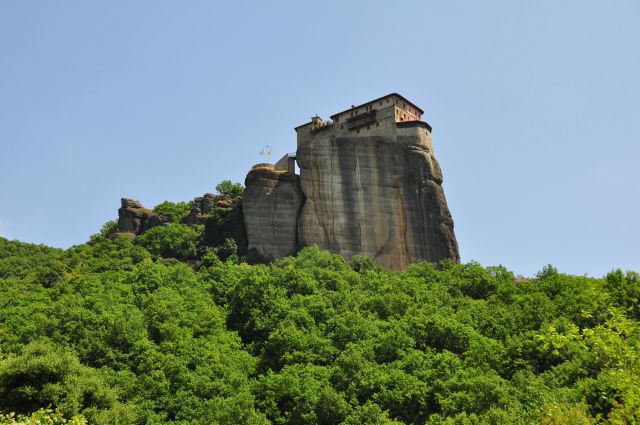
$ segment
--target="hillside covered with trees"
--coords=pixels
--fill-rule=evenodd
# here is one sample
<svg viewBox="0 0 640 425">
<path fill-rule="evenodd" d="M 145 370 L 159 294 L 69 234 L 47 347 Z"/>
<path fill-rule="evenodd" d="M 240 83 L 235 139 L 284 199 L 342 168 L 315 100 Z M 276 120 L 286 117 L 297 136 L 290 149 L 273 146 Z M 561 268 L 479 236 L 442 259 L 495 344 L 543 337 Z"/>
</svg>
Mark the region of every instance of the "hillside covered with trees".
<svg viewBox="0 0 640 425">
<path fill-rule="evenodd" d="M 158 210 L 176 217 L 175 222 L 152 229 L 138 237 L 114 234 L 114 224 L 109 223 L 86 243 L 64 250 L 0 239 L 0 423 L 80 423 L 319 424 L 631 424 L 640 422 L 640 275 L 617 270 L 600 279 L 562 274 L 549 265 L 533 278 L 522 278 L 501 267 L 484 267 L 476 263 L 418 263 L 401 272 L 387 272 L 365 256 L 348 261 L 313 247 L 303 249 L 297 255 L 266 264 L 239 250 L 233 238 L 206 244 L 204 226 L 187 226 L 176 221 L 185 214 L 186 206 L 163 203 Z"/>
</svg>

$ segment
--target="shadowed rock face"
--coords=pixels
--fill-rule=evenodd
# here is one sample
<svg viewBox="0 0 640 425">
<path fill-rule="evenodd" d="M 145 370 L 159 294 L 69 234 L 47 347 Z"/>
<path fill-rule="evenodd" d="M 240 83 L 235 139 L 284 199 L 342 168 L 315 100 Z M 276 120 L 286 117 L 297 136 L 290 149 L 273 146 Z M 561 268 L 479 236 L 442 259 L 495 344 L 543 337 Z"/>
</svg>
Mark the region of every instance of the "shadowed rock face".
<svg viewBox="0 0 640 425">
<path fill-rule="evenodd" d="M 155 214 L 152 210 L 145 208 L 139 201 L 125 198 L 121 198 L 121 207 L 118 211 L 118 228 L 119 232 L 130 233 L 137 235 L 141 234 L 153 227 L 166 223 L 170 221 L 168 218 Z"/>
<path fill-rule="evenodd" d="M 219 197 L 210 193 L 206 193 L 201 197 L 195 197 L 192 208 L 189 214 L 185 220 L 185 224 L 191 225 L 204 224 L 208 215 L 213 209 L 215 207 Z"/>
<path fill-rule="evenodd" d="M 447 258 L 459 261 L 458 247 L 453 230 L 453 223 L 441 185 L 442 173 L 431 149 L 430 134 L 424 133 L 399 137 L 395 140 L 380 136 L 358 137 L 328 137 L 314 140 L 314 143 L 298 147 L 297 158 L 301 173 L 301 184 L 306 200 L 298 221 L 298 237 L 301 245 L 317 244 L 322 248 L 349 258 L 357 254 L 364 254 L 374 258 L 387 268 L 396 270 L 405 268 L 408 264 L 422 260 L 435 262 Z"/>
<path fill-rule="evenodd" d="M 299 184 L 299 176 L 288 172 L 276 171 L 273 167 L 263 165 L 254 167 L 248 174 L 245 180 L 245 190 L 242 201 L 245 226 L 250 248 L 256 248 L 264 257 L 279 258 L 295 253 L 298 246 L 297 239 L 297 218 L 304 199 Z"/>
</svg>

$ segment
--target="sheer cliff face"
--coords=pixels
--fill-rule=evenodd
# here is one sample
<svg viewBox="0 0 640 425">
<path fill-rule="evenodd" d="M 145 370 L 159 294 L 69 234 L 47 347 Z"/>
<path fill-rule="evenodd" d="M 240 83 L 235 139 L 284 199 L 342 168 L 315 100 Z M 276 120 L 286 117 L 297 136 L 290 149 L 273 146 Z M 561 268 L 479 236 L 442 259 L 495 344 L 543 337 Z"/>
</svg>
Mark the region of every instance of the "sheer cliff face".
<svg viewBox="0 0 640 425">
<path fill-rule="evenodd" d="M 300 169 L 301 187 L 306 199 L 298 220 L 298 238 L 301 246 L 316 244 L 322 248 L 349 258 L 357 254 L 364 254 L 374 258 L 389 269 L 402 269 L 411 263 L 422 260 L 437 261 L 448 258 L 459 262 L 458 248 L 453 229 L 453 223 L 442 188 L 442 173 L 433 153 L 430 130 L 422 122 L 397 123 L 389 121 L 371 125 L 371 129 L 358 132 L 341 129 L 336 125 L 315 133 L 308 129 L 299 129 L 297 159 Z"/>
<path fill-rule="evenodd" d="M 299 181 L 294 174 L 255 169 L 247 176 L 243 205 L 249 244 L 265 255 L 276 258 L 292 253 L 298 247 L 315 245 L 349 259 L 358 253 L 370 256 L 389 269 L 399 270 L 414 262 L 424 260 L 435 262 L 448 258 L 458 263 L 459 255 L 452 220 L 441 184 L 442 174 L 432 148 L 430 127 L 422 121 L 397 122 L 397 108 L 390 107 L 363 116 L 362 123 L 330 123 L 316 121 L 297 128 L 298 142 L 296 159 L 300 169 Z"/>
<path fill-rule="evenodd" d="M 299 176 L 292 173 L 274 170 L 273 166 L 263 165 L 254 167 L 248 174 L 245 181 L 246 188 L 243 197 L 243 211 L 249 247 L 257 249 L 263 256 L 274 259 L 284 257 L 295 253 L 298 247 L 297 234 L 297 218 L 304 199 L 300 189 Z"/>
</svg>

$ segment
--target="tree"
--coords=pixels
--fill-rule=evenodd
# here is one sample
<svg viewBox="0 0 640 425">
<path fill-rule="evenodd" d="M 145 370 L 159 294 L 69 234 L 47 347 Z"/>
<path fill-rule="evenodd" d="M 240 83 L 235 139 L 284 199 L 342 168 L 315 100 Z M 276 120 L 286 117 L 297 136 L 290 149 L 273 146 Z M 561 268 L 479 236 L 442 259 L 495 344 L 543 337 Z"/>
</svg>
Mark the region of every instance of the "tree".
<svg viewBox="0 0 640 425">
<path fill-rule="evenodd" d="M 98 371 L 81 364 L 73 353 L 46 340 L 42 340 L 27 344 L 19 355 L 9 357 L 0 361 L 0 409 L 25 414 L 50 406 L 54 407 L 68 419 L 81 413 L 93 423 L 105 421 L 98 419 L 110 416 L 108 411 L 127 416 L 129 421 L 133 421 L 133 415 L 125 408 L 118 403 L 115 391 L 106 384 Z M 121 417 L 124 424 L 128 421 Z"/>
<path fill-rule="evenodd" d="M 196 257 L 198 241 L 201 235 L 201 226 L 189 226 L 182 224 L 174 223 L 170 223 L 166 225 L 154 227 L 135 239 L 135 243 L 143 246 L 153 255 L 168 258 L 175 258 L 181 260 L 190 260 Z"/>
<path fill-rule="evenodd" d="M 117 221 L 113 220 L 110 220 L 105 223 L 102 227 L 99 233 L 100 235 L 104 237 L 108 237 L 117 232 L 118 232 L 118 225 Z"/>
<path fill-rule="evenodd" d="M 164 201 L 156 206 L 153 211 L 157 214 L 168 218 L 175 223 L 180 223 L 188 215 L 191 210 L 193 206 L 193 201 L 187 202 L 181 202 L 175 203 L 168 201 Z"/>
<path fill-rule="evenodd" d="M 225 180 L 216 185 L 216 189 L 219 194 L 233 198 L 241 197 L 243 195 L 244 189 L 243 185 L 239 183 L 234 183 L 229 180 Z"/>
</svg>

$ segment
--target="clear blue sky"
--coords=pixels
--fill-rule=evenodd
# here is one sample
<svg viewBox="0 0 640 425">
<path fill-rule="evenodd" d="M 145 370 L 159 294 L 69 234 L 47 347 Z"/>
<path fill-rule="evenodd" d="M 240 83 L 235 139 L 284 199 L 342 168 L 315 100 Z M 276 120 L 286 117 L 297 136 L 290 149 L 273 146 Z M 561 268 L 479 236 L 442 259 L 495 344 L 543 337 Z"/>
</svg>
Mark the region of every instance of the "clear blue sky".
<svg viewBox="0 0 640 425">
<path fill-rule="evenodd" d="M 434 146 L 445 176 L 444 187 L 452 212 L 463 261 L 476 260 L 487 266 L 501 264 L 522 275 L 531 275 L 550 262 L 564 272 L 600 276 L 614 268 L 640 270 L 640 1 L 397 1 L 291 2 L 204 1 L 0 1 L 0 236 L 61 247 L 84 242 L 108 220 L 116 218 L 121 197 L 132 197 L 151 207 L 164 200 L 188 200 L 212 190 L 223 178 L 241 182 L 252 164 L 263 161 L 258 152 L 270 144 L 275 156 L 295 150 L 295 128 L 317 113 L 323 117 L 389 92 L 399 92 L 425 109 L 425 118 L 433 127 Z"/>
</svg>

